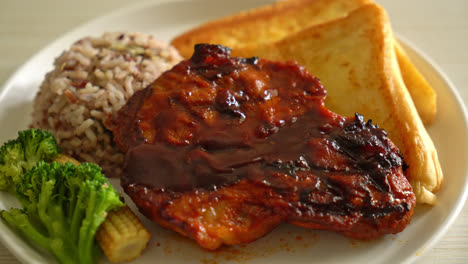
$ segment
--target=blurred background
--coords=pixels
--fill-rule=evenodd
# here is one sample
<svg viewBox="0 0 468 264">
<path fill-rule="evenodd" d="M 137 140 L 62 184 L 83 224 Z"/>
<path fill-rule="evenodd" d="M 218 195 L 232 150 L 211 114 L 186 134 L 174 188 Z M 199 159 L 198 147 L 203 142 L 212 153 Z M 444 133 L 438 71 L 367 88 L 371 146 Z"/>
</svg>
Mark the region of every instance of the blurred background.
<svg viewBox="0 0 468 264">
<path fill-rule="evenodd" d="M 23 0 L 0 0 L 0 84 L 3 85 L 16 69 L 46 45 L 70 30 L 85 22 L 122 7 L 148 1 L 140 0 L 82 0 L 78 1 L 60 0 L 43 0 L 39 1 Z M 430 57 L 442 69 L 457 88 L 464 102 L 468 102 L 468 50 L 468 0 L 447 0 L 443 1 L 429 0 L 376 0 L 376 2 L 384 6 L 389 14 L 394 31 L 400 36 L 404 37 Z M 468 206 L 465 206 L 461 213 L 449 230 L 435 246 L 424 254 L 416 263 L 468 263 Z M 7 250 L 4 246 L 0 244 L 0 263 L 20 263 Z"/>
</svg>

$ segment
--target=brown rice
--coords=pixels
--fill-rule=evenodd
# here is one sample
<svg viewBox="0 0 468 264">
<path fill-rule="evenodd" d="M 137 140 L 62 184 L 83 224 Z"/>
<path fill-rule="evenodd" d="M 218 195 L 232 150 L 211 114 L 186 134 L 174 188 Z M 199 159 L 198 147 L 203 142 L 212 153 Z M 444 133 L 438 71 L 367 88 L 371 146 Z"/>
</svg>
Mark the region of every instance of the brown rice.
<svg viewBox="0 0 468 264">
<path fill-rule="evenodd" d="M 120 176 L 120 166 L 123 161 L 123 155 L 113 143 L 111 133 L 104 125 L 105 120 L 115 114 L 135 92 L 144 88 L 165 71 L 181 60 L 181 57 L 175 49 L 143 33 L 106 33 L 100 37 L 89 37 L 79 40 L 57 58 L 54 64 L 55 68 L 47 74 L 34 101 L 32 117 L 32 126 L 49 130 L 55 135 L 65 154 L 70 155 L 82 161 L 98 163 L 108 176 Z"/>
</svg>

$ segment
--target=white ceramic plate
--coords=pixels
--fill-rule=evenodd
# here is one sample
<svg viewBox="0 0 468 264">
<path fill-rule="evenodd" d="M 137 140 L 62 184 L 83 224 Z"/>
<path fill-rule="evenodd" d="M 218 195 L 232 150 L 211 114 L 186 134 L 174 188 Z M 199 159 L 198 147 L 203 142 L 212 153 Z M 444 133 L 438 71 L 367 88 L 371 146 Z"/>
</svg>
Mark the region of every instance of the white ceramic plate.
<svg viewBox="0 0 468 264">
<path fill-rule="evenodd" d="M 402 40 L 411 58 L 435 89 L 438 95 L 438 112 L 436 120 L 429 130 L 438 150 L 441 164 L 445 174 L 444 186 L 438 196 L 439 200 L 435 207 L 418 206 L 411 224 L 399 235 L 390 235 L 374 241 L 366 242 L 354 240 L 329 232 L 307 230 L 288 225 L 282 225 L 264 238 L 244 246 L 226 248 L 218 252 L 209 252 L 202 249 L 193 242 L 153 224 L 142 217 L 145 225 L 151 230 L 153 237 L 148 248 L 137 263 L 305 263 L 313 262 L 340 263 L 396 263 L 411 262 L 426 251 L 443 235 L 459 213 L 467 196 L 468 132 L 465 110 L 455 89 L 440 70 L 425 56 Z M 90 35 L 99 35 L 106 31 L 142 31 L 167 41 L 180 32 L 204 21 L 270 2 L 272 0 L 247 0 L 227 1 L 211 0 L 189 1 L 162 0 L 120 10 L 84 25 L 55 41 L 34 56 L 14 74 L 0 91 L 0 142 L 15 137 L 18 130 L 25 129 L 30 121 L 31 103 L 46 72 L 52 68 L 53 59 L 77 39 Z M 0 237 L 4 245 L 24 263 L 50 263 L 54 261 L 51 256 L 25 242 L 7 227 L 4 222 L 0 222 Z M 7 194 L 0 192 L 0 210 L 18 205 L 15 199 Z M 118 187 L 118 181 L 112 182 Z"/>
</svg>

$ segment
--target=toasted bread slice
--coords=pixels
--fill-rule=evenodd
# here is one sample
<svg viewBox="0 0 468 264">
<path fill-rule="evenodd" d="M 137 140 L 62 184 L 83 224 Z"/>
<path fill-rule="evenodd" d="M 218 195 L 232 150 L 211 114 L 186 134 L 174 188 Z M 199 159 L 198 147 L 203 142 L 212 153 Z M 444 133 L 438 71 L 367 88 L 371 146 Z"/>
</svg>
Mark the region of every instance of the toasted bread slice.
<svg viewBox="0 0 468 264">
<path fill-rule="evenodd" d="M 405 51 L 399 42 L 400 41 L 395 41 L 395 49 L 399 65 L 403 79 L 414 102 L 418 112 L 424 124 L 430 124 L 434 121 L 436 114 L 437 107 L 436 104 L 436 93 L 430 85 L 410 60 Z"/>
<path fill-rule="evenodd" d="M 372 2 L 372 0 L 288 0 L 243 12 L 204 24 L 175 38 L 171 44 L 175 46 L 184 57 L 189 58 L 193 52 L 194 44 L 203 43 L 221 44 L 235 49 L 240 47 L 257 45 L 263 43 L 276 41 L 309 27 L 346 16 L 352 11 L 364 5 Z M 434 90 L 429 85 L 411 62 L 401 47 L 397 46 L 396 49 L 401 70 L 403 74 L 403 78 L 414 101 L 421 118 L 425 124 L 429 124 L 434 120 L 436 112 L 436 98 Z"/>
<path fill-rule="evenodd" d="M 382 127 L 388 132 L 389 136 L 399 147 L 408 165 L 407 175 L 413 187 L 419 203 L 435 204 L 436 200 L 435 192 L 440 188 L 443 178 L 436 150 L 419 116 L 403 81 L 396 57 L 390 23 L 384 9 L 375 4 L 368 4 L 354 11 L 347 17 L 327 23 L 312 27 L 276 42 L 250 46 L 233 50 L 233 55 L 246 57 L 253 56 L 279 61 L 294 60 L 306 67 L 308 71 L 320 78 L 327 91 L 326 107 L 340 114 L 350 116 L 356 112 L 373 121 Z"/>
<path fill-rule="evenodd" d="M 207 23 L 191 30 L 175 38 L 171 44 L 175 46 L 181 55 L 188 59 L 192 54 L 194 45 L 200 43 L 205 43 L 220 44 L 234 48 L 246 45 L 251 45 L 279 40 L 292 33 L 299 31 L 308 26 L 318 24 L 342 17 L 346 16 L 352 11 L 363 5 L 371 2 L 373 0 L 291 0 L 287 1 L 281 1 L 271 5 L 260 7 Z"/>
</svg>

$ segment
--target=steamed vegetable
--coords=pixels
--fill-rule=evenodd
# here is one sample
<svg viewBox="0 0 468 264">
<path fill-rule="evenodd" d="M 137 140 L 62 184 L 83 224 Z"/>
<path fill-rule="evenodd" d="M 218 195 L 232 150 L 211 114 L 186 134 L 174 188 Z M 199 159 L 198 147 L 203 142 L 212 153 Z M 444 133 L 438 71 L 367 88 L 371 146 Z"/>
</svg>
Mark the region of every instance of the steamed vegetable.
<svg viewBox="0 0 468 264">
<path fill-rule="evenodd" d="M 96 164 L 86 163 L 78 166 L 68 163 L 64 165 L 57 162 L 47 163 L 41 161 L 24 175 L 16 185 L 16 194 L 23 206 L 23 210 L 2 211 L 1 215 L 9 224 L 16 227 L 25 235 L 41 246 L 47 249 L 55 255 L 61 263 L 93 263 L 98 251 L 95 235 L 97 230 L 106 217 L 109 210 L 124 205 L 106 177 L 101 173 L 101 169 Z"/>
<path fill-rule="evenodd" d="M 141 253 L 146 246 L 151 236 L 133 212 L 126 206 L 118 210 L 114 210 L 109 213 L 106 219 L 100 227 L 96 235 L 96 238 L 108 259 L 112 262 L 120 262 L 129 261 L 141 255 Z"/>
<path fill-rule="evenodd" d="M 18 139 L 7 141 L 0 149 L 0 190 L 5 190 L 14 191 L 13 184 L 19 181 L 21 176 L 25 174 L 30 169 L 36 165 L 40 161 L 48 161 L 57 156 L 61 151 L 57 144 L 55 139 L 51 133 L 47 131 L 43 131 L 39 129 L 30 129 L 18 132 Z"/>
<path fill-rule="evenodd" d="M 99 249 L 95 239 L 95 235 L 99 227 L 106 217 L 108 211 L 124 206 L 119 196 L 96 164 L 84 163 L 78 166 L 71 163 L 62 164 L 58 162 L 47 163 L 52 159 L 56 158 L 60 152 L 55 140 L 50 133 L 36 129 L 19 132 L 18 139 L 9 141 L 0 148 L 0 188 L 14 193 L 23 206 L 23 209 L 14 209 L 0 212 L 3 219 L 40 246 L 50 251 L 62 263 L 93 263 Z"/>
<path fill-rule="evenodd" d="M 104 222 L 100 226 L 96 234 L 96 239 L 104 253 L 111 262 L 121 262 L 133 260 L 141 255 L 151 237 L 151 235 L 142 224 L 136 215 L 126 206 L 109 212 Z M 64 164 L 68 162 L 76 165 L 80 165 L 80 162 L 73 158 L 62 154 L 60 154 L 52 160 Z"/>
</svg>

